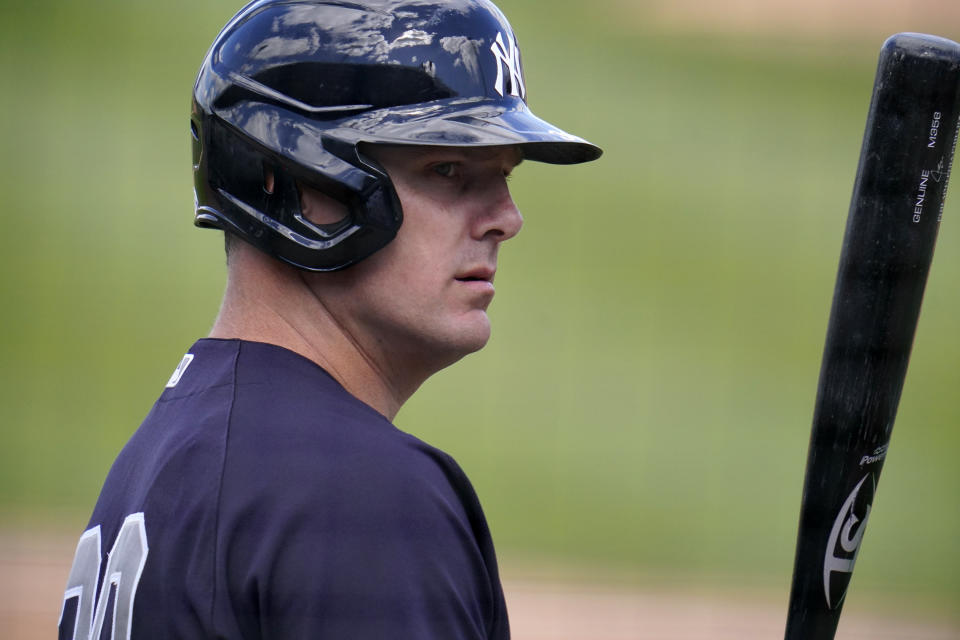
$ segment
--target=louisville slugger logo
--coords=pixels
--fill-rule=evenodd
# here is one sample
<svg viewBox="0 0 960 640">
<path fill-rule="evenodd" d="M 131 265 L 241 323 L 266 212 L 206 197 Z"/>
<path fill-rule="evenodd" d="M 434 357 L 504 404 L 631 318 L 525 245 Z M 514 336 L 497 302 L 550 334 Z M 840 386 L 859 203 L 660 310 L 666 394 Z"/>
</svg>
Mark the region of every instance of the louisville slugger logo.
<svg viewBox="0 0 960 640">
<path fill-rule="evenodd" d="M 831 595 L 831 577 L 834 572 L 846 574 L 852 574 L 870 512 L 873 495 L 873 474 L 867 474 L 859 482 L 843 504 L 835 520 L 828 540 L 824 563 L 823 575 L 825 595 L 828 609 L 835 609 L 842 602 L 850 576 L 848 575 L 835 596 Z M 867 491 L 858 502 L 858 496 L 868 478 L 872 479 Z"/>
<path fill-rule="evenodd" d="M 490 48 L 495 58 L 497 73 L 494 88 L 500 96 L 505 96 L 505 79 L 509 84 L 509 94 L 525 100 L 525 87 L 521 62 L 520 53 L 512 34 L 508 34 L 506 42 L 504 42 L 503 33 L 498 33 Z"/>
</svg>

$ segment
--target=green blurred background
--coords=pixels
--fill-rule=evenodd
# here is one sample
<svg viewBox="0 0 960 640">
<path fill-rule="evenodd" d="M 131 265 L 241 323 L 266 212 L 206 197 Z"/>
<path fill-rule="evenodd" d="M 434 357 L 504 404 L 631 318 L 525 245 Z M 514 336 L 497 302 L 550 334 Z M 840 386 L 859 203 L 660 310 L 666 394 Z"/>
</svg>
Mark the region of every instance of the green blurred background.
<svg viewBox="0 0 960 640">
<path fill-rule="evenodd" d="M 802 480 L 821 353 L 840 246 L 879 46 L 895 30 L 924 30 L 960 39 L 960 14 L 947 2 L 918 3 L 937 10 L 903 14 L 882 1 L 872 15 L 780 0 L 759 15 L 720 10 L 722 3 L 555 0 L 547 5 L 503 0 L 523 47 L 531 107 L 546 118 L 605 147 L 601 162 L 564 169 L 524 164 L 512 184 L 527 226 L 503 251 L 489 348 L 431 379 L 399 415 L 397 424 L 454 454 L 473 479 L 507 567 L 552 566 L 639 582 L 763 589 L 785 600 L 789 585 Z M 187 347 L 210 327 L 223 286 L 222 242 L 217 234 L 193 229 L 188 123 L 189 95 L 196 69 L 211 39 L 240 3 L 221 0 L 32 2 L 6 1 L 0 28 L 0 192 L 2 199 L 0 378 L 0 529 L 80 533 L 111 461 L 148 409 Z M 891 449 L 853 583 L 853 598 L 960 620 L 960 478 L 955 461 L 960 452 L 960 336 L 956 321 L 960 275 L 960 194 L 948 201 Z"/>
</svg>

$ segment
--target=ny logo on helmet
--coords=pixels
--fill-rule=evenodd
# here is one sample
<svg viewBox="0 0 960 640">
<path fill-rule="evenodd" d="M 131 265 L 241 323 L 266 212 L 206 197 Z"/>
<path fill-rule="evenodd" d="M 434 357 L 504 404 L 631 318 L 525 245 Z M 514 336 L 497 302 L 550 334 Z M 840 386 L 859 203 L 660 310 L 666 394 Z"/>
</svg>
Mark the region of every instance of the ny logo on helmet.
<svg viewBox="0 0 960 640">
<path fill-rule="evenodd" d="M 505 45 L 502 33 L 498 33 L 495 40 L 491 46 L 491 50 L 495 56 L 497 67 L 497 75 L 494 87 L 498 94 L 504 96 L 504 67 L 505 65 L 510 86 L 509 94 L 525 100 L 525 89 L 519 51 L 512 34 L 507 36 L 507 41 Z"/>
</svg>

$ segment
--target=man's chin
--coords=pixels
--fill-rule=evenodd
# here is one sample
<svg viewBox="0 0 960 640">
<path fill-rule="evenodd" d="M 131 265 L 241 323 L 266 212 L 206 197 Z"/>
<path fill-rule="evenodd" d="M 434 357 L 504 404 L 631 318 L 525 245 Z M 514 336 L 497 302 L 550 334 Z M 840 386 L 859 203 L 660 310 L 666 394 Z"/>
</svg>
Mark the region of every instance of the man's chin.
<svg viewBox="0 0 960 640">
<path fill-rule="evenodd" d="M 447 366 L 468 355 L 481 350 L 489 341 L 491 334 L 491 326 L 485 312 L 475 311 L 468 315 L 472 316 L 469 321 L 461 324 L 448 336 L 443 349 L 447 354 Z"/>
<path fill-rule="evenodd" d="M 491 324 L 488 316 L 485 310 L 476 310 L 470 313 L 470 322 L 463 334 L 465 345 L 469 349 L 468 353 L 472 353 L 481 349 L 487 344 L 491 336 Z"/>
</svg>

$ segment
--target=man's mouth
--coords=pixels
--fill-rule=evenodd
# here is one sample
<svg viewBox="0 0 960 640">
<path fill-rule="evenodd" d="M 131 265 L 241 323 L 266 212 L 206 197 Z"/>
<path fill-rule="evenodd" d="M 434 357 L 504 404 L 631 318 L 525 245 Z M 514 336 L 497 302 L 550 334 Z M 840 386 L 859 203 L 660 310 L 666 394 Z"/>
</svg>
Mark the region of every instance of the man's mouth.
<svg viewBox="0 0 960 640">
<path fill-rule="evenodd" d="M 492 283 L 496 269 L 484 266 L 471 269 L 456 276 L 455 279 L 462 282 L 488 282 Z"/>
</svg>

